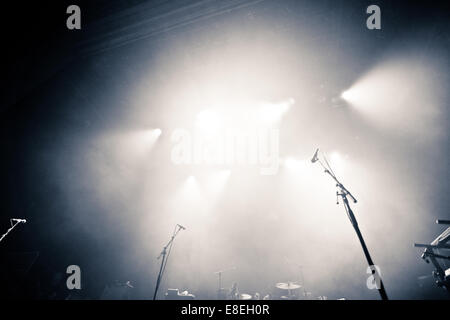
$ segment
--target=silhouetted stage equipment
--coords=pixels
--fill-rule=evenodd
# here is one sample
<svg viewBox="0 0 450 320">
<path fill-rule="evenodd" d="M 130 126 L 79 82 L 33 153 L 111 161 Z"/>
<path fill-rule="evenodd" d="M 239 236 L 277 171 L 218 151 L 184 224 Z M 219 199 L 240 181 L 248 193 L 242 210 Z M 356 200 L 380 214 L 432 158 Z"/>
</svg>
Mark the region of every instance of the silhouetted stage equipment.
<svg viewBox="0 0 450 320">
<path fill-rule="evenodd" d="M 226 300 L 228 297 L 229 292 L 228 289 L 222 288 L 222 274 L 225 272 L 237 269 L 234 267 L 232 267 L 227 269 L 221 270 L 214 272 L 214 274 L 218 275 L 218 287 L 217 294 L 218 300 Z"/>
<path fill-rule="evenodd" d="M 189 294 L 188 291 L 184 291 L 181 293 L 180 294 L 178 289 L 168 289 L 166 293 L 165 294 L 165 299 L 168 300 L 194 300 L 195 298 L 196 297 L 192 294 Z"/>
<path fill-rule="evenodd" d="M 286 283 L 277 283 L 275 286 L 276 288 L 281 290 L 284 291 L 280 298 L 282 300 L 299 300 L 300 296 L 300 290 L 301 286 L 294 282 L 288 282 Z"/>
<path fill-rule="evenodd" d="M 445 231 L 440 234 L 436 239 L 429 244 L 424 244 L 414 243 L 415 247 L 421 247 L 425 248 L 421 257 L 423 259 L 428 263 L 430 262 L 434 265 L 435 269 L 432 273 L 437 285 L 445 289 L 450 292 L 450 268 L 446 268 L 442 262 L 439 261 L 446 260 L 450 260 L 450 256 L 443 254 L 439 250 L 450 250 L 450 226 Z M 436 224 L 450 224 L 450 220 L 436 220 Z"/>
<path fill-rule="evenodd" d="M 349 197 L 353 203 L 357 203 L 356 199 L 348 189 L 339 181 L 325 157 L 324 158 L 326 165 L 326 167 L 318 157 L 319 149 L 317 149 L 314 154 L 311 160 L 312 163 L 319 162 L 323 169 L 325 173 L 329 175 L 334 181 L 337 189 L 339 189 L 336 192 L 337 204 L 339 204 L 339 197 L 342 199 L 346 213 L 356 233 L 359 240 L 368 264 L 374 276 L 377 280 L 377 289 L 379 293 L 382 300 L 388 300 L 388 297 L 380 274 L 379 274 L 371 257 L 358 225 L 355 215 L 350 206 Z"/>
<path fill-rule="evenodd" d="M 131 297 L 131 290 L 134 288 L 130 281 L 125 282 L 127 283 L 122 283 L 118 281 L 114 281 L 116 282 L 106 285 L 100 297 L 100 300 L 129 300 Z"/>
<path fill-rule="evenodd" d="M 276 287 L 283 290 L 293 290 L 301 288 L 301 286 L 292 282 L 287 282 L 289 283 L 278 283 L 277 282 Z"/>
<path fill-rule="evenodd" d="M 161 263 L 160 268 L 158 275 L 154 293 L 153 300 L 156 300 L 157 295 L 160 284 L 163 276 L 172 247 L 174 241 L 176 237 L 180 230 L 185 230 L 186 228 L 181 225 L 177 224 L 176 225 L 174 231 L 168 243 L 163 248 L 163 249 L 157 259 L 163 258 L 161 259 Z"/>
<path fill-rule="evenodd" d="M 252 300 L 253 296 L 252 298 L 252 295 L 244 293 L 240 293 L 242 294 L 239 294 L 239 300 Z"/>
<path fill-rule="evenodd" d="M 0 236 L 0 242 L 4 240 L 6 237 L 18 224 L 23 223 L 25 224 L 27 222 L 26 219 L 23 219 L 14 218 L 10 219 L 11 226 L 4 234 Z"/>
</svg>

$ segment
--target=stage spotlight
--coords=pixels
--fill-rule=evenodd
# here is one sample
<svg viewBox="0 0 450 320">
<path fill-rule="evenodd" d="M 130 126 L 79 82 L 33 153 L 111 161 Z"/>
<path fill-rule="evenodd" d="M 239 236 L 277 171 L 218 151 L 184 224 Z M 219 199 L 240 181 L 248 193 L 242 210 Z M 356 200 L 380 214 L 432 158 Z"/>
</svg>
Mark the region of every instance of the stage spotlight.
<svg viewBox="0 0 450 320">
<path fill-rule="evenodd" d="M 192 205 L 194 207 L 198 206 L 202 201 L 202 197 L 200 187 L 197 180 L 195 176 L 191 175 L 190 175 L 185 181 L 182 186 L 182 187 L 179 200 L 186 204 Z"/>
<path fill-rule="evenodd" d="M 261 122 L 265 124 L 272 123 L 276 123 L 280 121 L 283 116 L 290 108 L 295 102 L 294 98 L 290 98 L 286 100 L 279 103 L 262 103 L 259 109 L 259 114 L 260 114 L 259 118 Z"/>
<path fill-rule="evenodd" d="M 224 180 L 228 179 L 231 174 L 231 170 L 227 169 L 226 170 L 222 170 L 214 174 L 219 178 L 219 179 Z"/>
<path fill-rule="evenodd" d="M 306 161 L 300 160 L 291 157 L 287 157 L 284 162 L 284 166 L 288 169 L 297 172 L 303 171 L 307 168 L 307 164 Z"/>
<path fill-rule="evenodd" d="M 186 177 L 179 187 L 177 192 L 173 196 L 172 201 L 173 207 L 171 210 L 173 211 L 174 215 L 181 219 L 181 224 L 190 224 L 196 217 L 205 213 L 207 209 L 205 198 L 204 196 L 197 178 L 193 175 L 189 175 L 191 176 Z"/>
<path fill-rule="evenodd" d="M 331 153 L 329 157 L 329 163 L 331 166 L 332 170 L 336 172 L 336 174 L 337 174 L 341 172 L 345 169 L 345 159 L 349 157 L 345 156 L 342 155 L 338 152 L 335 151 Z"/>
<path fill-rule="evenodd" d="M 439 130 L 437 125 L 439 121 L 439 109 L 441 105 L 441 99 L 444 93 L 434 74 L 434 64 L 428 60 L 427 63 L 411 58 L 409 59 L 392 59 L 380 64 L 371 70 L 352 85 L 349 89 L 342 92 L 341 97 L 358 112 L 372 122 L 384 129 L 388 129 L 408 134 L 431 135 Z"/>
<path fill-rule="evenodd" d="M 331 163 L 336 164 L 337 164 L 341 163 L 342 159 L 341 155 L 337 152 L 333 152 L 332 154 L 331 152 L 330 159 Z"/>
<path fill-rule="evenodd" d="M 156 142 L 162 133 L 162 130 L 158 128 L 154 129 L 150 129 L 141 131 L 140 138 L 137 134 L 136 139 L 136 143 L 142 144 L 142 148 L 145 148 L 142 150 L 149 150 L 146 148 L 150 147 L 154 147 L 153 146 Z"/>
<path fill-rule="evenodd" d="M 341 94 L 341 98 L 347 101 L 351 99 L 351 90 L 346 90 L 347 91 L 343 91 Z"/>
<path fill-rule="evenodd" d="M 158 137 L 162 134 L 162 130 L 158 128 L 154 130 L 155 135 Z"/>
<path fill-rule="evenodd" d="M 195 176 L 191 175 L 186 179 L 186 186 L 193 186 L 197 183 L 196 182 Z"/>
<path fill-rule="evenodd" d="M 162 130 L 158 128 L 154 129 L 152 129 L 144 131 L 143 134 L 144 135 L 146 136 L 148 141 L 153 144 L 153 143 L 157 142 L 156 141 L 162 133 Z"/>
<path fill-rule="evenodd" d="M 223 170 L 215 171 L 208 175 L 206 182 L 205 188 L 204 190 L 208 193 L 208 197 L 211 201 L 215 201 L 220 195 L 224 188 L 231 174 L 231 170 L 229 169 L 225 169 Z"/>
<path fill-rule="evenodd" d="M 221 119 L 217 113 L 211 110 L 204 110 L 200 112 L 199 112 L 196 117 L 196 127 L 200 130 L 207 133 L 213 133 L 217 131 L 221 127 L 222 123 Z"/>
</svg>

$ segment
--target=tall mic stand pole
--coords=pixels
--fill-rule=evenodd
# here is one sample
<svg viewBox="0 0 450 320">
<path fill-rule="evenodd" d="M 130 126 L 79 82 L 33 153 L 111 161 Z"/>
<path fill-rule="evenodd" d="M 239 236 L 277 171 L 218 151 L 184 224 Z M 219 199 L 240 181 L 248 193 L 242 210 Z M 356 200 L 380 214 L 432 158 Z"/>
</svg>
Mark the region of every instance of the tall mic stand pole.
<svg viewBox="0 0 450 320">
<path fill-rule="evenodd" d="M 346 212 L 351 223 L 357 235 L 365 255 L 367 261 L 369 266 L 373 273 L 379 272 L 374 268 L 374 264 L 359 228 L 356 218 L 349 204 L 348 197 L 350 197 L 354 203 L 358 203 L 356 199 L 344 186 L 329 169 L 324 166 L 320 160 L 318 160 L 324 169 L 326 173 L 330 175 L 334 179 L 336 183 L 336 187 L 340 190 L 336 192 L 337 197 L 342 198 Z M 377 275 L 379 282 L 379 288 L 377 282 L 377 288 L 382 300 L 389 300 L 386 292 L 380 275 Z M 338 198 L 337 199 L 337 205 L 339 203 Z"/>
<path fill-rule="evenodd" d="M 156 300 L 157 293 L 163 276 L 168 259 L 167 252 L 167 248 L 172 246 L 173 243 L 175 238 L 178 233 L 182 228 L 182 227 L 177 224 L 176 229 L 170 240 L 167 244 L 168 245 L 164 246 L 162 251 L 158 257 L 159 260 L 162 256 L 161 264 L 156 284 L 153 300 Z M 170 252 L 170 247 L 169 249 L 169 254 Z"/>
</svg>

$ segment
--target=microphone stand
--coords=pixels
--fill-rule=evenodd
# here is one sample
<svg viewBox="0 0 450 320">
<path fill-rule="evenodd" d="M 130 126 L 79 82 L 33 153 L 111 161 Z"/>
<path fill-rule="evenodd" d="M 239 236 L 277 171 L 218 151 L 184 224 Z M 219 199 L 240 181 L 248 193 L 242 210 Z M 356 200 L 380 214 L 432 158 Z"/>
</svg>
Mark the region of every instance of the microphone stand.
<svg viewBox="0 0 450 320">
<path fill-rule="evenodd" d="M 222 271 L 217 271 L 216 274 L 218 274 L 218 282 L 219 286 L 217 294 L 219 300 L 221 298 L 222 282 L 222 275 L 223 271 L 221 270 Z"/>
<path fill-rule="evenodd" d="M 331 169 L 326 168 L 321 161 L 317 157 L 312 159 L 319 162 L 324 169 L 326 173 L 332 177 L 336 181 L 336 186 L 339 190 L 336 192 L 337 200 L 337 204 L 339 204 L 339 197 L 341 197 L 348 217 L 357 235 L 363 250 L 365 256 L 369 266 L 373 274 L 377 272 L 376 268 L 373 268 L 374 264 L 359 228 L 356 218 L 351 208 L 347 197 L 350 197 L 354 203 L 358 203 L 356 199 L 349 190 L 345 188 L 343 184 L 339 181 Z M 386 292 L 380 275 L 377 275 L 380 281 L 380 287 L 377 286 L 380 295 L 382 300 L 389 300 Z"/>
<path fill-rule="evenodd" d="M 218 284 L 219 286 L 217 294 L 218 294 L 218 297 L 219 301 L 221 297 L 222 285 L 222 274 L 225 272 L 235 269 L 235 267 L 231 267 L 233 268 L 224 269 L 226 270 L 220 270 L 213 273 L 218 275 Z"/>
<path fill-rule="evenodd" d="M 306 299 L 307 295 L 307 292 L 305 287 L 305 283 L 303 271 L 303 267 L 302 265 L 298 265 L 298 266 L 300 273 L 300 279 L 302 284 L 304 296 Z"/>
<path fill-rule="evenodd" d="M 157 293 L 163 276 L 170 252 L 171 249 L 175 238 L 180 230 L 183 229 L 178 223 L 173 234 L 169 242 L 164 246 L 162 251 L 158 257 L 159 260 L 162 256 L 161 264 L 159 272 L 157 279 L 153 300 L 156 300 Z M 167 248 L 169 248 L 169 254 L 167 254 Z"/>
<path fill-rule="evenodd" d="M 13 225 L 13 220 L 9 221 L 11 222 L 11 226 L 0 238 L 0 242 L 15 228 L 18 224 L 22 222 L 23 221 L 19 221 L 15 220 Z"/>
</svg>

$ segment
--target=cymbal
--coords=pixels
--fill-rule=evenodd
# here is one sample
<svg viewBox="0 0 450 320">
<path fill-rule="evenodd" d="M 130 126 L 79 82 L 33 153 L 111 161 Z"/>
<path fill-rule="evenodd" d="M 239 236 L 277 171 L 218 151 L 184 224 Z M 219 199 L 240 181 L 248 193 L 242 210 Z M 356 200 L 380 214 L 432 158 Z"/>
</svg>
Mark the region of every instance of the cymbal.
<svg viewBox="0 0 450 320">
<path fill-rule="evenodd" d="M 248 294 L 243 293 L 239 295 L 239 300 L 251 300 L 252 298 L 252 296 Z"/>
<path fill-rule="evenodd" d="M 278 283 L 277 282 L 276 287 L 283 290 L 292 290 L 301 288 L 301 286 L 297 284 L 295 284 L 291 282 L 287 283 Z"/>
</svg>

